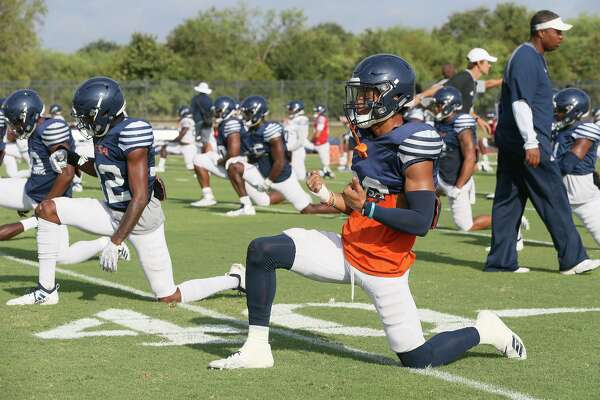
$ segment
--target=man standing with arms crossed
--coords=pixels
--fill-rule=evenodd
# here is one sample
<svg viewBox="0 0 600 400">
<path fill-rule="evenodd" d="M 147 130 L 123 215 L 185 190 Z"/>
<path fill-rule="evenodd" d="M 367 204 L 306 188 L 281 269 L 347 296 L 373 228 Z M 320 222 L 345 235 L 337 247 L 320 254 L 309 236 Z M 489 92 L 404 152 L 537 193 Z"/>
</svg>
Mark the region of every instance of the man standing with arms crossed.
<svg viewBox="0 0 600 400">
<path fill-rule="evenodd" d="M 572 25 L 567 24 L 554 12 L 543 10 L 533 16 L 530 23 L 530 41 L 519 46 L 512 54 L 505 67 L 499 111 L 499 121 L 495 136 L 498 147 L 498 161 L 497 180 L 492 215 L 492 240 L 484 271 L 489 272 L 530 272 L 527 268 L 519 267 L 515 248 L 518 230 L 526 202 L 530 199 L 551 235 L 558 257 L 560 273 L 566 275 L 580 274 L 598 268 L 600 261 L 589 259 L 572 219 L 571 210 L 558 166 L 551 158 L 551 130 L 553 118 L 552 88 L 543 54 L 558 48 L 563 38 L 563 32 L 571 29 Z"/>
</svg>

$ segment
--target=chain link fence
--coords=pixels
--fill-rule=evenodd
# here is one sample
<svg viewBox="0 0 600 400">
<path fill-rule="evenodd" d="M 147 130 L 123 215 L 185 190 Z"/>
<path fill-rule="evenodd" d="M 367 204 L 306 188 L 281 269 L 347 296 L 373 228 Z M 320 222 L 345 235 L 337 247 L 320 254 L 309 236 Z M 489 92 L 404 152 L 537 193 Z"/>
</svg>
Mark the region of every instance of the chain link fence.
<svg viewBox="0 0 600 400">
<path fill-rule="evenodd" d="M 285 106 L 290 100 L 297 99 L 304 101 L 306 110 L 310 114 L 313 107 L 317 104 L 323 104 L 328 108 L 330 117 L 335 121 L 343 112 L 344 95 L 344 81 L 313 80 L 311 81 L 215 81 L 209 83 L 214 92 L 210 95 L 213 99 L 222 95 L 227 95 L 241 100 L 247 96 L 256 94 L 264 96 L 269 100 L 272 119 L 282 119 L 286 112 Z M 188 105 L 194 93 L 193 88 L 197 83 L 196 81 L 128 81 L 121 83 L 128 104 L 127 108 L 130 115 L 158 122 L 167 122 L 176 120 L 176 112 L 181 105 Z M 82 82 L 70 81 L 33 81 L 27 85 L 22 82 L 0 82 L 0 97 L 4 97 L 16 89 L 27 87 L 37 90 L 47 106 L 54 103 L 60 104 L 68 118 L 72 96 L 76 88 Z M 477 96 L 474 109 L 481 115 L 494 110 L 500 95 L 500 88 L 495 88 Z M 600 81 L 581 81 L 577 82 L 557 82 L 556 87 L 576 86 L 588 92 L 592 100 L 592 105 L 597 106 L 600 102 Z"/>
</svg>

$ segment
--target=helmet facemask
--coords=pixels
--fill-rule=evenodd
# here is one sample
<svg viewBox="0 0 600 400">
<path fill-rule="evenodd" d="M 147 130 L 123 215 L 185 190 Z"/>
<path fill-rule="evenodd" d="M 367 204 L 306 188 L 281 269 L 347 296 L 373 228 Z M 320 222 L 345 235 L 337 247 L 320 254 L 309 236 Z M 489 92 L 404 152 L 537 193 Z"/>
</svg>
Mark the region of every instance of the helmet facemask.
<svg viewBox="0 0 600 400">
<path fill-rule="evenodd" d="M 411 94 L 395 93 L 398 92 L 392 82 L 386 81 L 375 84 L 369 84 L 361 83 L 358 78 L 351 78 L 346 84 L 346 102 L 344 106 L 345 113 L 350 123 L 361 128 L 368 128 L 377 123 L 382 122 L 388 119 L 406 105 L 412 96 Z"/>
</svg>

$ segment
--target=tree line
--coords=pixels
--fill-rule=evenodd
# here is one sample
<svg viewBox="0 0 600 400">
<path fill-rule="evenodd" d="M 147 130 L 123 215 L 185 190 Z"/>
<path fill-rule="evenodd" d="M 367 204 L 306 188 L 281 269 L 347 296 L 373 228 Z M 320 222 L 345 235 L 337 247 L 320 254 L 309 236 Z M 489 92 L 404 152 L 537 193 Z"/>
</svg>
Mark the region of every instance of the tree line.
<svg viewBox="0 0 600 400">
<path fill-rule="evenodd" d="M 0 82 L 15 81 L 26 85 L 39 81 L 60 81 L 79 82 L 93 75 L 107 75 L 124 82 L 208 81 L 213 82 L 254 81 L 342 81 L 347 79 L 357 61 L 370 54 L 385 52 L 397 54 L 408 60 L 416 70 L 418 82 L 425 86 L 440 78 L 440 65 L 451 62 L 459 69 L 466 66 L 466 54 L 471 47 L 483 47 L 500 59 L 489 76 L 499 77 L 503 66 L 513 49 L 528 38 L 530 18 L 534 11 L 513 3 L 498 4 L 494 9 L 481 7 L 451 14 L 445 23 L 430 30 L 394 26 L 387 28 L 367 29 L 359 33 L 352 33 L 335 23 L 323 23 L 310 27 L 302 10 L 294 9 L 279 11 L 253 8 L 243 3 L 224 9 L 209 8 L 173 27 L 163 44 L 152 34 L 134 33 L 127 44 L 122 45 L 100 38 L 72 53 L 63 53 L 41 48 L 36 29 L 43 20 L 46 10 L 43 0 L 0 0 Z M 547 55 L 551 76 L 556 81 L 565 83 L 600 81 L 600 17 L 584 14 L 568 21 L 575 26 L 567 34 L 561 50 Z"/>
</svg>

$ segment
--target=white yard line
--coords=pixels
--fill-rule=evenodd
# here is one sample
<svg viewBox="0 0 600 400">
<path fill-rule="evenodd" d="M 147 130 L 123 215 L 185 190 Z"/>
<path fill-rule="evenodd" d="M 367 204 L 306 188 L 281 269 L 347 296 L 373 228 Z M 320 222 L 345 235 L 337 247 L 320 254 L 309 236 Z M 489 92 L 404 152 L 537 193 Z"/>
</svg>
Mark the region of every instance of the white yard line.
<svg viewBox="0 0 600 400">
<path fill-rule="evenodd" d="M 436 369 L 408 369 L 402 369 L 414 374 L 427 376 L 448 382 L 465 386 L 469 388 L 515 400 L 536 400 L 536 398 L 526 394 L 452 374 Z M 398 361 L 381 355 L 350 347 L 340 343 L 331 342 L 308 336 L 282 328 L 271 328 L 271 332 L 283 336 L 306 342 L 313 345 L 351 354 L 366 360 L 388 365 L 398 365 Z M 135 288 L 62 268 L 57 267 L 55 272 L 98 285 L 112 288 L 137 295 L 141 297 L 154 300 L 155 298 L 152 294 Z M 247 322 L 229 316 L 201 306 L 189 304 L 178 304 L 178 307 L 197 313 L 203 316 L 219 320 L 243 327 L 247 326 Z M 37 268 L 37 262 L 8 255 L 0 252 L 0 256 L 18 263 Z"/>
</svg>

